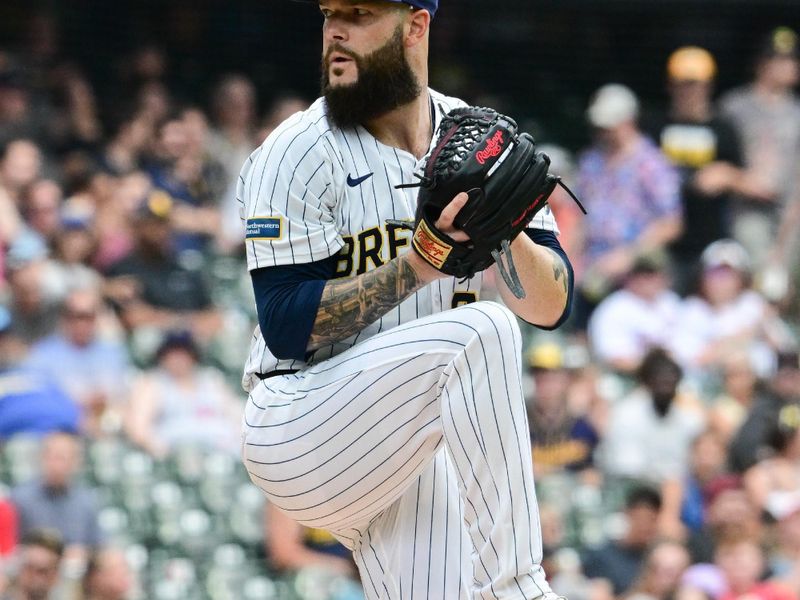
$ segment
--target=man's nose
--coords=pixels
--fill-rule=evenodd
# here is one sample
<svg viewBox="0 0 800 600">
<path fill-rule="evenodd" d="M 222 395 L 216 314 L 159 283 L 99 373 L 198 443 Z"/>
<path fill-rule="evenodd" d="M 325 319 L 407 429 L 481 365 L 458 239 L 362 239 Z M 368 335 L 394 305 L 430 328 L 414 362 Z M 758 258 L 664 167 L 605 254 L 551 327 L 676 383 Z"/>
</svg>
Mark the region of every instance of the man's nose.
<svg viewBox="0 0 800 600">
<path fill-rule="evenodd" d="M 346 25 L 341 19 L 331 18 L 325 24 L 323 30 L 325 39 L 328 43 L 341 42 L 346 42 L 349 38 Z"/>
</svg>

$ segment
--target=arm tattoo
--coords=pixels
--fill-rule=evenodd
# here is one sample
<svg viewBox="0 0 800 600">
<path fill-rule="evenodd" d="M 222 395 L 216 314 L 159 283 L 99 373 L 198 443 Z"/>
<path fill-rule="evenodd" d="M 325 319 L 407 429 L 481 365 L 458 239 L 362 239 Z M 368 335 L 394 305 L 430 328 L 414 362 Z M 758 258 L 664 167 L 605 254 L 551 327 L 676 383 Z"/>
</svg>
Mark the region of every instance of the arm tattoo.
<svg viewBox="0 0 800 600">
<path fill-rule="evenodd" d="M 344 339 L 359 332 L 398 305 L 406 298 L 425 285 L 404 256 L 401 256 L 376 269 L 352 278 L 328 281 L 324 288 L 313 329 L 309 341 L 308 350 L 312 351 L 321 347 Z"/>
<path fill-rule="evenodd" d="M 554 280 L 557 282 L 561 279 L 565 294 L 568 292 L 568 278 L 565 265 L 561 257 L 556 252 L 549 248 L 548 250 L 552 256 L 552 263 Z"/>
</svg>

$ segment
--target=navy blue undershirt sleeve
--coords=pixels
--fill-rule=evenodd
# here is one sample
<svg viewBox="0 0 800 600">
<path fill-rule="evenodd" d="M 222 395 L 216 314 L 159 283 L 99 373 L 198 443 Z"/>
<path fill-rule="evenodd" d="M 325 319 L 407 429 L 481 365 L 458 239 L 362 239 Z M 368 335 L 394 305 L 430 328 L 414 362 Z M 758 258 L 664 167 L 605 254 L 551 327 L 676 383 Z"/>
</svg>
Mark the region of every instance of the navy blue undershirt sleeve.
<svg viewBox="0 0 800 600">
<path fill-rule="evenodd" d="M 255 295 L 260 328 L 266 343 L 272 354 L 280 359 L 306 360 L 308 354 L 306 350 L 326 282 L 333 277 L 338 259 L 333 256 L 325 260 L 303 264 L 269 267 L 253 270 L 251 276 Z M 573 300 L 574 278 L 572 265 L 553 232 L 539 229 L 525 229 L 526 233 L 535 243 L 550 248 L 558 254 L 564 262 L 568 273 L 568 295 L 565 309 L 557 323 L 550 327 L 534 325 L 545 330 L 558 328 L 569 316 Z"/>
<path fill-rule="evenodd" d="M 305 361 L 307 357 L 307 345 L 317 314 L 322 293 L 326 283 L 335 273 L 337 258 L 333 256 L 325 260 L 303 264 L 268 267 L 250 271 L 256 302 L 260 329 L 270 351 L 277 359 L 291 359 Z"/>
<path fill-rule="evenodd" d="M 561 246 L 555 233 L 551 231 L 533 228 L 526 228 L 525 231 L 529 238 L 537 244 L 549 248 L 558 254 L 564 262 L 567 272 L 567 300 L 564 311 L 558 321 L 553 326 L 544 326 L 533 324 L 536 327 L 545 330 L 552 330 L 557 328 L 567 320 L 571 312 L 573 299 L 574 283 L 574 272 L 570 261 L 565 252 Z"/>
</svg>

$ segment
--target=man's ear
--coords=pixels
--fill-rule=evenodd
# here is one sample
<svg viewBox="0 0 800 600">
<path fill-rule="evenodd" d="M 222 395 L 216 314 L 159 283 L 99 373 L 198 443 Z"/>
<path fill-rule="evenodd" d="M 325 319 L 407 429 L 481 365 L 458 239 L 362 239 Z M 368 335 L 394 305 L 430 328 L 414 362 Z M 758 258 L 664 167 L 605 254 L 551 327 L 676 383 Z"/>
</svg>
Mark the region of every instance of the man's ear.
<svg viewBox="0 0 800 600">
<path fill-rule="evenodd" d="M 408 48 L 414 46 L 427 39 L 431 18 L 430 14 L 427 10 L 421 9 L 416 9 L 411 11 L 407 21 L 406 28 L 405 44 Z"/>
</svg>

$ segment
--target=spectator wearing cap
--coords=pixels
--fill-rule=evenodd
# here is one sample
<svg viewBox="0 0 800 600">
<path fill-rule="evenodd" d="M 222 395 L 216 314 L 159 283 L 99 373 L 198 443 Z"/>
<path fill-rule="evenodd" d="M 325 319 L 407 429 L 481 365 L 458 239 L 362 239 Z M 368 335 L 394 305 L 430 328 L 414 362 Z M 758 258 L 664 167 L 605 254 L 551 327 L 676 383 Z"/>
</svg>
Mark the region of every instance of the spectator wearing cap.
<svg viewBox="0 0 800 600">
<path fill-rule="evenodd" d="M 39 529 L 49 529 L 59 532 L 70 556 L 85 560 L 88 550 L 98 546 L 102 540 L 98 519 L 98 506 L 93 490 L 78 481 L 78 476 L 82 462 L 82 442 L 76 435 L 62 432 L 54 432 L 45 437 L 42 444 L 40 458 L 40 475 L 32 481 L 20 485 L 12 489 L 11 496 L 19 515 L 20 531 L 23 536 Z"/>
<path fill-rule="evenodd" d="M 620 539 L 608 541 L 599 546 L 586 549 L 582 554 L 581 559 L 586 577 L 606 579 L 612 584 L 614 595 L 618 597 L 628 591 L 635 582 L 641 571 L 648 550 L 658 537 L 658 524 L 662 503 L 661 497 L 658 491 L 650 487 L 638 485 L 630 489 L 626 496 L 625 507 L 626 530 Z"/>
<path fill-rule="evenodd" d="M 131 254 L 109 267 L 105 292 L 118 308 L 123 323 L 129 331 L 134 332 L 137 328 L 148 327 L 164 330 L 185 327 L 190 328 L 201 342 L 207 342 L 220 327 L 220 315 L 212 305 L 210 294 L 203 275 L 198 268 L 188 269 L 179 262 L 172 243 L 173 230 L 170 221 L 174 203 L 171 197 L 160 189 L 150 192 L 139 208 L 135 217 L 134 230 L 136 245 Z"/>
<path fill-rule="evenodd" d="M 681 179 L 681 195 L 684 223 L 683 234 L 669 247 L 674 264 L 675 287 L 682 294 L 686 294 L 702 250 L 713 241 L 729 236 L 729 204 L 732 194 L 746 192 L 747 177 L 743 168 L 744 160 L 738 135 L 732 123 L 715 113 L 712 98 L 717 67 L 715 59 L 706 49 L 695 46 L 685 46 L 675 50 L 669 57 L 667 63 L 667 85 L 670 101 L 667 111 L 646 129 L 659 145 L 662 151 L 677 168 Z"/>
<path fill-rule="evenodd" d="M 622 280 L 622 287 L 601 301 L 589 320 L 588 336 L 595 359 L 604 367 L 625 375 L 633 375 L 650 348 L 666 346 L 681 316 L 681 299 L 669 287 L 668 260 L 665 250 L 639 254 Z"/>
<path fill-rule="evenodd" d="M 597 431 L 585 415 L 577 414 L 570 405 L 568 394 L 571 382 L 571 376 L 561 347 L 555 343 L 550 342 L 534 345 L 528 353 L 528 362 L 534 385 L 534 391 L 527 403 L 527 408 L 531 438 L 534 472 L 538 476 L 560 471 L 581 472 L 593 467 L 593 454 L 599 440 Z"/>
<path fill-rule="evenodd" d="M 71 396 L 82 408 L 83 420 L 82 430 L 87 436 L 95 437 L 100 435 L 104 426 L 110 426 L 116 421 L 114 417 L 127 394 L 126 388 L 131 374 L 131 367 L 126 348 L 119 342 L 101 336 L 100 324 L 105 308 L 99 293 L 96 288 L 81 288 L 69 293 L 62 306 L 59 331 L 33 345 L 27 360 L 31 367 L 55 382 Z"/>
<path fill-rule="evenodd" d="M 64 544 L 57 532 L 50 530 L 35 530 L 27 534 L 21 541 L 17 566 L 10 588 L 1 596 L 2 600 L 51 600 L 60 580 L 60 569 L 64 551 Z"/>
<path fill-rule="evenodd" d="M 679 390 L 683 371 L 664 349 L 653 348 L 644 358 L 637 374 L 640 385 L 611 406 L 608 424 L 602 444 L 602 465 L 606 473 L 612 476 L 647 481 L 663 486 L 685 479 L 688 473 L 691 442 L 705 427 L 705 416 L 702 408 L 693 396 Z"/>
<path fill-rule="evenodd" d="M 600 88 L 593 97 L 587 112 L 588 119 L 595 132 L 595 143 L 579 158 L 576 191 L 589 212 L 584 221 L 583 252 L 585 271 L 581 288 L 584 304 L 577 307 L 576 325 L 581 328 L 592 307 L 610 291 L 617 279 L 629 271 L 639 252 L 662 249 L 681 233 L 681 211 L 677 173 L 653 142 L 642 134 L 637 123 L 639 104 L 635 94 L 628 88 L 619 84 L 609 84 Z"/>
<path fill-rule="evenodd" d="M 781 410 L 786 406 L 800 402 L 800 355 L 795 350 L 778 353 L 776 372 L 767 381 L 766 385 L 758 389 L 757 396 L 745 421 L 731 442 L 729 449 L 729 457 L 732 468 L 739 472 L 743 472 L 769 455 L 769 432 L 773 429 Z"/>
<path fill-rule="evenodd" d="M 701 256 L 701 271 L 697 294 L 687 299 L 683 307 L 681 318 L 674 332 L 670 348 L 691 377 L 702 385 L 710 370 L 720 366 L 726 354 L 742 347 L 748 352 L 759 375 L 766 375 L 773 366 L 776 348 L 791 341 L 781 320 L 765 299 L 750 286 L 750 257 L 743 246 L 732 240 L 718 240 L 707 247 Z"/>
<path fill-rule="evenodd" d="M 200 351 L 191 334 L 184 330 L 174 330 L 166 333 L 155 355 L 155 365 L 134 380 L 125 417 L 125 429 L 131 441 L 155 457 L 164 458 L 178 445 L 194 445 L 238 454 L 240 447 L 239 425 L 241 420 L 241 408 L 218 370 L 201 365 Z"/>
<path fill-rule="evenodd" d="M 720 98 L 720 112 L 734 123 L 743 142 L 746 168 L 757 185 L 734 209 L 733 234 L 750 252 L 756 264 L 762 264 L 769 253 L 771 241 L 775 240 L 780 216 L 791 200 L 795 185 L 798 180 L 798 156 L 800 152 L 800 101 L 792 90 L 800 80 L 800 43 L 796 32 L 786 27 L 780 27 L 769 33 L 757 52 L 754 78 L 748 85 L 732 90 Z"/>
</svg>

